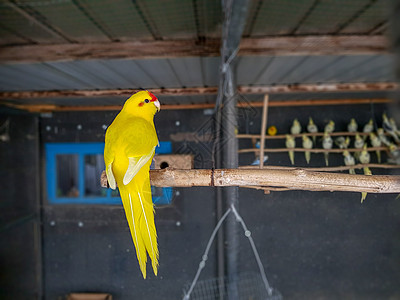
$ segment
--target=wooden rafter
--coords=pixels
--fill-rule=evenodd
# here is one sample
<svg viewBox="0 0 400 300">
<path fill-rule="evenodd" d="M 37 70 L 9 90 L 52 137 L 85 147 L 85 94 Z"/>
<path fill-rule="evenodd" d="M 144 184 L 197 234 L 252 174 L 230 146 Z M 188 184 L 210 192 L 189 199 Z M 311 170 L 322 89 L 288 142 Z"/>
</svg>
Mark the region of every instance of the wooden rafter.
<svg viewBox="0 0 400 300">
<path fill-rule="evenodd" d="M 163 40 L 124 42 L 59 44 L 53 45 L 31 45 L 9 46 L 0 48 L 0 62 L 13 62 L 20 63 L 69 60 L 96 59 L 111 59 L 115 58 L 134 59 L 165 57 L 214 56 L 220 55 L 220 39 L 206 39 L 200 43 L 196 40 Z M 388 52 L 388 45 L 387 38 L 383 35 L 372 36 L 358 35 L 345 35 L 343 36 L 304 36 L 282 37 L 245 38 L 241 40 L 239 55 L 321 55 L 370 54 L 379 54 Z"/>
<path fill-rule="evenodd" d="M 269 94 L 303 92 L 355 92 L 378 91 L 392 91 L 398 89 L 399 85 L 394 82 L 378 82 L 374 83 L 344 83 L 300 84 L 292 84 L 268 86 L 238 86 L 238 93 L 243 94 Z M 66 90 L 44 91 L 22 91 L 0 92 L 0 100 L 24 99 L 43 98 L 76 97 L 91 97 L 114 96 L 129 96 L 138 91 L 137 89 L 105 89 L 101 90 Z M 182 96 L 197 95 L 215 95 L 218 91 L 218 87 L 194 87 L 192 88 L 175 88 L 149 89 L 154 95 Z"/>
<path fill-rule="evenodd" d="M 123 105 L 85 105 L 67 106 L 51 104 L 16 104 L 8 102 L 0 102 L 0 103 L 13 108 L 24 110 L 31 112 L 45 112 L 80 111 L 107 111 L 120 110 Z M 269 102 L 269 107 L 307 106 L 344 105 L 351 105 L 377 103 L 390 103 L 389 99 L 318 99 L 314 100 L 287 100 L 273 101 Z M 215 107 L 215 103 L 196 103 L 192 104 L 162 104 L 162 110 L 173 110 L 196 109 L 210 109 Z M 238 107 L 262 107 L 264 102 L 256 101 L 258 102 L 238 103 Z M 265 139 L 269 138 L 267 135 Z"/>
</svg>

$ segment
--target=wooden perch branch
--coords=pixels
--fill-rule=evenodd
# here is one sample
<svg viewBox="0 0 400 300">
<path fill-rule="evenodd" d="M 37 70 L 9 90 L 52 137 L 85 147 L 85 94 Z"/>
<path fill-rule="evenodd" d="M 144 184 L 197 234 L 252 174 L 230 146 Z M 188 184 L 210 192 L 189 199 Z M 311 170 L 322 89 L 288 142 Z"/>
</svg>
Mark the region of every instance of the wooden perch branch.
<svg viewBox="0 0 400 300">
<path fill-rule="evenodd" d="M 296 152 L 303 152 L 308 151 L 312 153 L 326 153 L 324 152 L 333 153 L 343 153 L 344 151 L 353 152 L 360 152 L 364 149 L 351 148 L 343 149 L 336 148 L 332 149 L 325 149 L 315 148 L 311 149 L 299 148 L 274 148 L 272 149 L 264 149 L 264 153 L 283 152 L 293 151 Z M 240 149 L 239 148 L 238 153 L 245 153 L 258 152 L 261 150 L 258 148 L 247 148 L 245 149 Z M 373 151 L 387 151 L 389 147 L 370 147 L 366 150 L 370 152 Z"/>
<path fill-rule="evenodd" d="M 274 169 L 256 169 L 252 170 L 244 169 L 218 169 L 214 170 L 206 169 L 201 169 L 181 170 L 168 168 L 159 170 L 151 170 L 150 175 L 151 185 L 161 187 L 183 187 L 206 186 L 238 186 L 247 187 L 252 186 L 280 188 L 287 188 L 293 190 L 326 191 L 364 192 L 373 193 L 400 193 L 400 176 L 378 175 L 367 176 L 363 175 L 355 175 L 336 173 L 326 173 L 310 171 L 298 168 L 286 170 Z"/>
</svg>

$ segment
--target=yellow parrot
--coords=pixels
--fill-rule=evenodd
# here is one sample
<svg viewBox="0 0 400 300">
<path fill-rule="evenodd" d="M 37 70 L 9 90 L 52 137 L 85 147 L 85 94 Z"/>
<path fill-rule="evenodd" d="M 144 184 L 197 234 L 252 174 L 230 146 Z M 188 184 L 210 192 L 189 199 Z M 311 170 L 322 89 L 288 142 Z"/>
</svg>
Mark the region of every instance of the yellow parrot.
<svg viewBox="0 0 400 300">
<path fill-rule="evenodd" d="M 107 177 L 110 186 L 113 190 L 118 186 L 123 205 L 136 251 L 137 256 L 142 274 L 146 278 L 147 253 L 152 261 L 153 272 L 157 275 L 159 256 L 157 242 L 157 235 L 154 220 L 154 214 L 149 175 L 149 171 L 158 141 L 153 119 L 156 112 L 160 111 L 160 103 L 154 95 L 147 91 L 140 91 L 129 98 L 106 132 L 105 141 L 104 158 Z"/>
</svg>

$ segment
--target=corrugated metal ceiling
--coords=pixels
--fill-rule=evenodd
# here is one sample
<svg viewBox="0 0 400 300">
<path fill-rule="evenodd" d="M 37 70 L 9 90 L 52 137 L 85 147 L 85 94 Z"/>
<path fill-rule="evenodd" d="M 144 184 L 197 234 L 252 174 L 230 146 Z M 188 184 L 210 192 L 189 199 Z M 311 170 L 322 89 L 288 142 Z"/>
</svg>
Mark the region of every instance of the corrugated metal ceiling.
<svg viewBox="0 0 400 300">
<path fill-rule="evenodd" d="M 27 0 L 13 1 L 1 0 L 0 5 L 0 46 L 92 43 L 90 42 L 113 43 L 121 41 L 188 39 L 199 42 L 212 38 L 221 38 L 222 13 L 220 0 L 198 0 L 194 1 L 166 0 L 49 0 L 37 1 Z M 176 58 L 172 58 L 82 60 L 11 64 L 0 64 L 0 91 L 34 91 L 57 90 L 164 88 L 207 87 L 218 86 L 220 57 L 184 57 Z M 386 31 L 388 1 L 362 0 L 349 1 L 343 0 L 279 0 L 271 1 L 251 0 L 243 36 L 252 38 L 275 36 L 358 34 L 362 35 L 381 34 Z M 391 69 L 392 61 L 391 55 L 338 55 L 298 56 L 239 56 L 237 67 L 237 83 L 244 86 L 306 83 L 383 82 L 394 81 Z M 69 99 L 42 99 L 42 102 L 75 103 L 87 103 L 81 99 Z M 215 96 L 197 96 L 184 102 L 213 101 Z M 119 102 L 123 97 L 96 99 L 98 104 Z"/>
</svg>

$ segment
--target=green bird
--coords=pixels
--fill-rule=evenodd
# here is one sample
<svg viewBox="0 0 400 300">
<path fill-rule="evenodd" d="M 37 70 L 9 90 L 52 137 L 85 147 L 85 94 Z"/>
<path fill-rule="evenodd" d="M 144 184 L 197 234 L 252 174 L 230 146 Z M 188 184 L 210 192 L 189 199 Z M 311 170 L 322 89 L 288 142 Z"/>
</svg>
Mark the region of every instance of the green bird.
<svg viewBox="0 0 400 300">
<path fill-rule="evenodd" d="M 347 149 L 349 147 L 350 143 L 350 138 L 347 136 L 346 138 L 342 136 L 335 138 L 335 144 L 341 149 Z"/>
<path fill-rule="evenodd" d="M 354 166 L 355 164 L 355 160 L 353 156 L 348 152 L 350 151 L 345 150 L 343 153 L 344 158 L 344 162 L 346 166 Z M 349 173 L 354 175 L 355 174 L 356 174 L 354 169 L 349 169 Z"/>
<path fill-rule="evenodd" d="M 327 150 L 332 149 L 333 143 L 333 141 L 328 132 L 325 132 L 323 137 L 322 144 L 324 149 Z M 326 166 L 330 165 L 329 164 L 328 157 L 329 159 L 329 152 L 324 152 L 324 154 Z"/>
<path fill-rule="evenodd" d="M 383 128 L 378 128 L 377 131 L 377 135 L 381 141 L 381 142 L 387 146 L 390 146 L 391 143 L 386 136 Z"/>
<path fill-rule="evenodd" d="M 295 141 L 294 137 L 290 135 L 286 135 L 286 148 L 291 149 L 295 148 Z M 290 160 L 292 165 L 294 165 L 294 151 L 292 150 L 290 150 L 288 151 Z"/>
<path fill-rule="evenodd" d="M 368 123 L 365 124 L 363 128 L 363 132 L 368 134 L 372 132 L 374 128 L 373 119 L 371 118 Z M 367 136 L 366 134 L 364 137 L 364 140 L 366 140 Z"/>
<path fill-rule="evenodd" d="M 354 144 L 354 148 L 358 149 L 362 149 L 365 143 L 363 138 L 361 138 L 359 134 L 356 134 Z M 355 157 L 358 158 L 360 154 L 360 153 L 358 150 L 355 154 Z"/>
<path fill-rule="evenodd" d="M 358 125 L 355 119 L 353 117 L 347 127 L 348 128 L 348 132 L 357 132 L 358 128 Z"/>
<path fill-rule="evenodd" d="M 359 161 L 363 164 L 369 164 L 370 162 L 370 155 L 368 151 L 367 150 L 367 145 L 365 145 L 364 144 L 363 149 L 359 157 Z M 371 170 L 367 167 L 363 167 L 364 175 L 372 175 L 372 174 Z M 368 194 L 366 192 L 362 192 L 361 202 L 362 204 Z"/>
<path fill-rule="evenodd" d="M 371 145 L 374 147 L 381 147 L 382 143 L 380 139 L 379 139 L 375 133 L 371 132 L 370 133 L 370 137 Z M 381 163 L 381 155 L 380 150 L 376 150 L 376 152 L 378 163 Z"/>
<path fill-rule="evenodd" d="M 312 141 L 308 136 L 304 135 L 302 137 L 302 144 L 304 149 L 312 149 L 313 146 L 313 142 Z M 311 152 L 309 151 L 305 151 L 305 156 L 307 163 L 308 165 L 310 161 Z"/>
<path fill-rule="evenodd" d="M 332 120 L 330 120 L 326 126 L 325 125 L 324 132 L 328 132 L 329 134 L 333 132 L 335 128 L 335 122 Z"/>
<path fill-rule="evenodd" d="M 310 133 L 316 133 L 318 132 L 318 128 L 311 117 L 309 117 L 309 122 L 307 126 L 307 131 Z M 313 136 L 312 137 L 314 145 L 316 142 L 316 136 L 315 135 Z"/>
<path fill-rule="evenodd" d="M 300 134 L 302 129 L 301 125 L 297 118 L 293 120 L 293 123 L 290 130 L 292 132 L 290 133 L 294 135 L 296 134 Z"/>
</svg>

